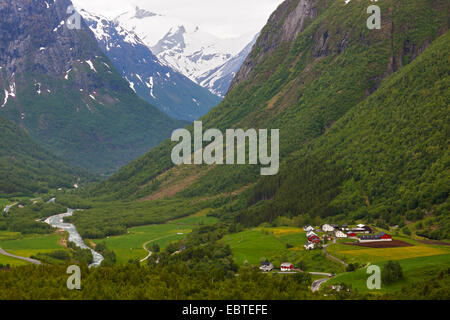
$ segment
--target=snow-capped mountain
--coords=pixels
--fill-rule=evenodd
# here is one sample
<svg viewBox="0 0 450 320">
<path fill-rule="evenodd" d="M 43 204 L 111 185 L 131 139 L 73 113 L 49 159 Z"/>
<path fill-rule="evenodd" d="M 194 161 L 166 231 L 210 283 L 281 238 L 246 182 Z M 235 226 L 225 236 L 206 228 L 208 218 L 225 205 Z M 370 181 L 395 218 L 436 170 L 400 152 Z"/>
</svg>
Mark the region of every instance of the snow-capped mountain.
<svg viewBox="0 0 450 320">
<path fill-rule="evenodd" d="M 234 77 L 241 67 L 243 63 L 247 57 L 250 53 L 257 39 L 258 34 L 239 54 L 233 57 L 225 63 L 217 68 L 207 72 L 202 75 L 197 79 L 202 87 L 208 88 L 210 91 L 219 96 L 224 97 L 228 91 L 231 83 Z"/>
<path fill-rule="evenodd" d="M 135 32 L 159 59 L 163 63 L 180 72 L 193 81 L 205 87 L 218 96 L 222 96 L 227 92 L 222 88 L 227 87 L 226 82 L 231 82 L 233 72 L 236 72 L 236 67 L 230 68 L 221 68 L 233 59 L 233 65 L 240 66 L 247 56 L 243 57 L 244 48 L 252 41 L 254 35 L 247 34 L 238 38 L 224 39 L 203 31 L 197 26 L 169 17 L 158 14 L 136 7 L 135 9 L 119 15 L 115 20 L 128 29 Z M 217 87 L 213 84 L 221 82 L 216 81 L 204 81 L 208 79 L 223 79 L 223 84 Z M 219 74 L 213 74 L 215 69 Z"/>
<path fill-rule="evenodd" d="M 166 65 L 162 64 L 135 32 L 127 30 L 116 21 L 112 21 L 99 15 L 90 13 L 82 9 L 79 12 L 95 35 L 100 47 L 111 60 L 122 75 L 129 83 L 131 88 L 140 96 L 171 116 L 177 119 L 192 121 L 205 114 L 220 102 L 220 98 L 194 82 L 179 72 Z M 143 18 L 152 16 L 149 12 L 136 11 L 136 15 Z"/>
</svg>

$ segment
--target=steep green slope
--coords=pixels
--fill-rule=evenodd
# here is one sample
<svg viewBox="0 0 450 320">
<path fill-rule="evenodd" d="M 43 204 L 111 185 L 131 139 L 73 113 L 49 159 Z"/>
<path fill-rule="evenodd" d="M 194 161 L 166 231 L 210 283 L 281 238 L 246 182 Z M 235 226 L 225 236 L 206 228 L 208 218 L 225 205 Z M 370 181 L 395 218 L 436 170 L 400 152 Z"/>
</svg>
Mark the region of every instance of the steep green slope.
<svg viewBox="0 0 450 320">
<path fill-rule="evenodd" d="M 85 181 L 91 176 L 82 170 L 71 168 L 60 160 L 53 156 L 46 150 L 40 146 L 27 135 L 25 131 L 21 129 L 0 115 L 0 195 L 19 195 L 36 193 L 44 193 L 50 188 L 58 188 L 63 187 L 72 188 L 79 178 Z"/>
<path fill-rule="evenodd" d="M 368 1 L 353 1 L 346 5 L 343 1 L 318 0 L 314 1 L 288 0 L 283 3 L 271 17 L 263 30 L 252 52 L 236 77 L 232 89 L 222 103 L 202 119 L 204 128 L 276 128 L 280 129 L 281 168 L 291 165 L 290 155 L 309 142 L 325 133 L 336 121 L 378 89 L 384 79 L 418 57 L 433 40 L 448 29 L 449 13 L 449 1 L 436 1 L 422 0 L 411 2 L 393 0 L 380 2 L 382 13 L 382 30 L 369 30 L 366 25 Z M 187 197 L 200 196 L 216 196 L 242 190 L 260 179 L 258 166 L 219 166 L 173 167 L 170 158 L 172 143 L 166 142 L 146 155 L 122 169 L 113 177 L 99 186 L 93 194 L 107 198 L 150 199 L 176 195 Z"/>
<path fill-rule="evenodd" d="M 270 221 L 281 215 L 293 217 L 302 214 L 312 218 L 333 216 L 333 221 L 364 218 L 369 221 L 382 221 L 394 225 L 404 225 L 406 221 L 416 220 L 433 213 L 438 216 L 436 229 L 442 229 L 441 238 L 450 238 L 448 227 L 450 223 L 448 219 L 450 182 L 450 90 L 450 31 L 433 43 L 419 58 L 387 79 L 376 92 L 350 111 L 322 136 L 292 155 L 278 177 L 263 179 L 252 191 L 248 203 L 252 205 L 264 199 L 272 199 L 257 207 L 246 209 L 235 220 L 249 226 Z"/>
<path fill-rule="evenodd" d="M 26 129 L 31 136 L 58 156 L 73 164 L 97 173 L 109 174 L 143 154 L 169 136 L 173 129 L 184 126 L 186 122 L 174 120 L 136 95 L 98 46 L 93 34 L 82 19 L 79 30 L 68 28 L 68 8 L 73 4 L 68 0 L 62 0 L 49 3 L 26 0 L 15 1 L 7 0 L 0 3 L 0 113 Z"/>
</svg>

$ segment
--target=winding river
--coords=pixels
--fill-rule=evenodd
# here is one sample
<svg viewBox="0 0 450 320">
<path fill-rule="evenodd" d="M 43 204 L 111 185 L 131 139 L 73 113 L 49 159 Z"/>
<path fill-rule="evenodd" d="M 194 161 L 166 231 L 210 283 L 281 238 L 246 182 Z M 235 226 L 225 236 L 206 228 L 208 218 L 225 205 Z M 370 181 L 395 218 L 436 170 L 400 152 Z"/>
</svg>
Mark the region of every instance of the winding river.
<svg viewBox="0 0 450 320">
<path fill-rule="evenodd" d="M 93 258 L 93 263 L 88 266 L 91 267 L 97 267 L 101 264 L 104 259 L 102 255 L 86 245 L 74 225 L 69 223 L 64 223 L 64 218 L 67 217 L 72 216 L 75 211 L 74 209 L 68 209 L 68 212 L 52 216 L 46 219 L 45 222 L 55 228 L 61 229 L 69 233 L 69 237 L 68 241 L 75 243 L 79 247 L 83 249 L 88 249 L 92 252 Z"/>
</svg>

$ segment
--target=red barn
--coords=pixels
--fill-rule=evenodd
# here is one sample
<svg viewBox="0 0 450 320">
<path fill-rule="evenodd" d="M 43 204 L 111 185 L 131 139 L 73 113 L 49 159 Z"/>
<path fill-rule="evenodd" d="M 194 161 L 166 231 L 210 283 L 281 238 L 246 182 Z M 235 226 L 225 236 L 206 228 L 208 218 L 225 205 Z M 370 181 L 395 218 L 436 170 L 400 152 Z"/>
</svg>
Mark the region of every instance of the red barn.
<svg viewBox="0 0 450 320">
<path fill-rule="evenodd" d="M 381 239 L 388 240 L 392 240 L 392 238 L 388 233 L 387 235 L 386 233 L 382 235 L 381 238 Z"/>
<path fill-rule="evenodd" d="M 310 237 L 309 236 L 308 241 L 311 242 L 316 243 L 320 242 L 320 238 L 318 236 L 314 235 Z"/>
<path fill-rule="evenodd" d="M 290 271 L 294 269 L 294 265 L 291 263 L 283 263 L 280 268 L 282 272 L 283 271 Z"/>
</svg>

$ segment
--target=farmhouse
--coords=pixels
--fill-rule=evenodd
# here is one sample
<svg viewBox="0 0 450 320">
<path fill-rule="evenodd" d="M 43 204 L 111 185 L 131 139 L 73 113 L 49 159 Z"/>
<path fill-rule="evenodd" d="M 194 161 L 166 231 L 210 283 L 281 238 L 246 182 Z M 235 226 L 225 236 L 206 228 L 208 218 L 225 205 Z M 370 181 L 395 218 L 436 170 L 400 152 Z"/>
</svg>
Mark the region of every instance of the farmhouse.
<svg viewBox="0 0 450 320">
<path fill-rule="evenodd" d="M 347 234 L 340 230 L 339 230 L 335 232 L 335 236 L 338 238 L 346 238 L 348 237 Z"/>
<path fill-rule="evenodd" d="M 315 229 L 311 226 L 309 225 L 303 228 L 305 232 L 306 231 L 309 232 L 314 230 Z"/>
<path fill-rule="evenodd" d="M 390 235 L 383 232 L 382 232 L 375 235 L 361 235 L 359 239 L 359 242 L 362 243 L 372 242 L 387 241 L 392 241 L 392 237 Z"/>
<path fill-rule="evenodd" d="M 308 239 L 309 242 L 316 243 L 320 243 L 320 238 L 316 235 L 312 235 L 314 236 L 310 236 Z"/>
<path fill-rule="evenodd" d="M 260 267 L 260 271 L 261 270 L 265 272 L 268 272 L 274 269 L 274 267 L 272 263 L 265 261 L 267 262 L 262 262 Z"/>
<path fill-rule="evenodd" d="M 355 228 L 353 228 L 348 231 L 350 231 L 356 233 L 368 234 L 372 233 L 372 229 L 369 227 L 362 224 L 360 224 Z"/>
<path fill-rule="evenodd" d="M 331 232 L 335 230 L 335 229 L 332 225 L 328 224 L 324 224 L 322 227 L 322 230 L 325 232 Z"/>
<path fill-rule="evenodd" d="M 317 234 L 312 231 L 308 231 L 310 232 L 307 232 L 306 237 L 308 238 L 312 236 L 317 236 Z"/>
<path fill-rule="evenodd" d="M 285 263 L 281 264 L 281 268 L 280 266 L 281 271 L 285 272 L 286 271 L 291 271 L 295 268 L 294 267 L 292 263 Z"/>
</svg>

